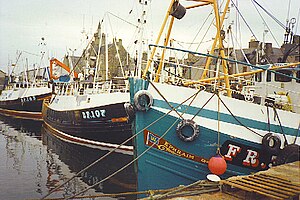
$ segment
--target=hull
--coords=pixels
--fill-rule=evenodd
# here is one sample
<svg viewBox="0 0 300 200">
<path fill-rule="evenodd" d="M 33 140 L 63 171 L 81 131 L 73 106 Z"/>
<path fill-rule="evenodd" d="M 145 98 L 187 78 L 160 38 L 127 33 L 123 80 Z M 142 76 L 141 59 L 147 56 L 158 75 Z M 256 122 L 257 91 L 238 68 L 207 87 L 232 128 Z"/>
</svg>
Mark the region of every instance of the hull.
<svg viewBox="0 0 300 200">
<path fill-rule="evenodd" d="M 42 106 L 43 102 L 45 99 L 49 99 L 51 96 L 51 92 L 47 92 L 43 94 L 35 94 L 30 96 L 9 100 L 1 100 L 0 103 L 0 114 L 2 115 L 9 116 L 17 118 L 26 119 L 38 120 L 42 121 Z"/>
<path fill-rule="evenodd" d="M 81 145 L 72 141 L 68 141 L 68 139 L 61 140 L 56 137 L 56 135 L 53 135 L 53 131 L 48 129 L 44 123 L 42 130 L 42 140 L 43 144 L 46 144 L 48 148 L 54 151 L 59 157 L 61 161 L 68 165 L 71 171 L 76 172 L 80 171 L 88 165 L 103 156 L 107 153 L 108 149 L 96 148 Z M 94 166 L 89 168 L 82 173 L 81 173 L 79 178 L 85 182 L 90 186 L 110 175 L 111 173 L 116 171 L 132 160 L 132 155 L 125 155 L 121 152 L 119 153 L 115 152 L 102 161 L 104 162 L 95 163 Z M 134 170 L 132 165 L 121 172 L 117 174 L 113 177 L 102 183 L 97 187 L 92 187 L 97 191 L 95 192 L 108 193 L 106 194 L 134 191 L 136 190 L 135 179 L 135 175 Z M 126 195 L 126 200 L 128 197 Z M 132 199 L 137 199 L 133 197 Z"/>
<path fill-rule="evenodd" d="M 130 120 L 125 110 L 124 104 L 127 102 L 120 100 L 113 103 L 108 103 L 110 99 L 110 95 L 105 94 L 105 103 L 101 100 L 104 96 L 100 94 L 96 95 L 91 95 L 83 100 L 79 106 L 77 96 L 56 96 L 50 102 L 45 100 L 43 107 L 43 119 L 50 127 L 70 136 L 97 142 L 103 142 L 115 144 L 121 144 L 131 136 L 131 125 Z M 85 104 L 87 98 L 91 103 Z M 72 107 L 72 103 L 76 104 L 77 106 Z M 113 95 L 118 96 L 118 94 L 112 94 Z M 127 143 L 131 145 L 131 142 Z M 127 99 L 129 100 L 129 95 Z"/>
<path fill-rule="evenodd" d="M 217 95 L 203 91 L 197 93 L 197 90 L 190 88 L 155 83 L 155 88 L 144 80 L 136 79 L 131 79 L 131 101 L 135 103 L 135 94 L 140 90 L 146 90 L 153 98 L 153 105 L 146 111 L 137 111 L 134 126 L 134 134 L 138 134 L 135 140 L 135 157 L 139 159 L 136 164 L 138 175 L 138 191 L 157 189 L 164 189 L 189 184 L 201 179 L 206 179 L 206 176 L 211 173 L 208 167 L 208 163 L 209 159 L 217 154 L 218 149 L 227 162 L 227 168 L 225 173 L 221 175 L 222 179 L 237 175 L 243 175 L 262 170 L 266 170 L 274 164 L 274 159 L 276 155 L 262 148 L 262 139 L 269 131 L 279 137 L 281 141 L 281 150 L 284 146 L 285 137 L 288 144 L 295 143 L 299 145 L 300 141 L 297 137 L 297 132 L 300 119 L 299 114 L 290 112 L 277 110 L 278 118 L 272 109 L 267 110 L 267 107 L 250 103 L 243 101 L 222 96 L 219 99 Z M 196 123 L 199 128 L 199 136 L 189 141 L 185 141 L 178 135 L 178 129 L 179 123 L 184 119 L 191 119 Z M 188 138 L 193 130 L 182 130 Z M 269 124 L 267 113 L 269 113 Z"/>
</svg>

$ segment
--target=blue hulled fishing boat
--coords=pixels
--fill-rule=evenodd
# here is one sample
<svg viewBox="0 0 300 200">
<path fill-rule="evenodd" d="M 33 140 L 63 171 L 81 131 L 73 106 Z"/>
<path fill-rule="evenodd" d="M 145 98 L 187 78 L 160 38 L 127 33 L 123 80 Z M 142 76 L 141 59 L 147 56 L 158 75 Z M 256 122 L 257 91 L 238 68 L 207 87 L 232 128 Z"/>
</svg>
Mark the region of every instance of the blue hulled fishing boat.
<svg viewBox="0 0 300 200">
<path fill-rule="evenodd" d="M 131 102 L 135 109 L 134 133 L 136 137 L 134 142 L 135 146 L 135 154 L 139 191 L 169 188 L 189 184 L 201 179 L 206 179 L 207 175 L 212 173 L 224 178 L 236 175 L 243 175 L 262 170 L 278 165 L 299 159 L 299 126 L 300 120 L 299 109 L 291 109 L 290 101 L 281 101 L 266 94 L 249 98 L 247 94 L 233 88 L 234 77 L 256 76 L 255 74 L 266 72 L 285 77 L 286 75 L 277 71 L 283 68 L 293 71 L 290 82 L 299 89 L 299 63 L 283 63 L 279 65 L 254 65 L 231 59 L 225 56 L 222 26 L 230 0 L 223 5 L 223 12 L 220 11 L 217 1 L 203 1 L 197 0 L 198 4 L 188 7 L 184 7 L 177 1 L 172 0 L 161 30 L 165 27 L 166 21 L 170 18 L 168 32 L 163 46 L 158 45 L 162 31 L 160 33 L 156 44 L 152 45 L 153 49 L 142 78 L 130 78 L 130 88 Z M 172 26 L 174 18 L 181 19 L 185 14 L 187 8 L 199 7 L 205 5 L 212 5 L 214 9 L 217 31 L 212 51 L 208 54 L 199 53 L 188 50 L 176 49 L 168 45 Z M 179 61 L 172 63 L 164 58 L 165 53 L 170 50 L 196 55 L 206 60 L 203 70 L 203 75 L 207 72 L 209 66 L 216 66 L 215 77 L 209 79 L 204 76 L 199 80 L 193 80 L 183 77 L 174 66 L 180 68 Z M 231 63 L 258 69 L 238 74 L 228 74 L 228 66 Z M 157 49 L 162 49 L 161 57 L 155 62 L 154 56 Z M 167 70 L 167 66 L 172 66 L 176 69 L 174 73 Z M 293 101 L 295 103 L 299 102 L 298 95 Z M 247 89 L 249 85 L 241 85 Z M 154 68 L 150 67 L 154 62 Z"/>
</svg>

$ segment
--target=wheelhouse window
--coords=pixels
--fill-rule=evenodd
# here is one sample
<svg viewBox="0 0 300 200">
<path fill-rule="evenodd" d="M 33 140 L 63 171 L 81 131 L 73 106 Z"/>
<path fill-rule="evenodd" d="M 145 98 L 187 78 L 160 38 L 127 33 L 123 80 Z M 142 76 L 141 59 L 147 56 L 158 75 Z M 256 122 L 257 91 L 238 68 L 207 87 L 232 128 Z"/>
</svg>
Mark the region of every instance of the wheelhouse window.
<svg viewBox="0 0 300 200">
<path fill-rule="evenodd" d="M 281 74 L 276 73 L 275 77 L 275 81 L 278 82 L 291 82 L 292 80 L 292 71 L 288 70 L 279 70 L 278 72 Z"/>
</svg>

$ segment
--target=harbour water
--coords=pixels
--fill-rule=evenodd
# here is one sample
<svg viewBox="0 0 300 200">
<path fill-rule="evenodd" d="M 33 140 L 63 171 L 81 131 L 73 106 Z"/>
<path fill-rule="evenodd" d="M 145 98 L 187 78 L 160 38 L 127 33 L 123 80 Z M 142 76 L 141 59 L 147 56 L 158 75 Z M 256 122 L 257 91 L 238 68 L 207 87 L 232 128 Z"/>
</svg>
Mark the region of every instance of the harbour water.
<svg viewBox="0 0 300 200">
<path fill-rule="evenodd" d="M 72 177 L 78 172 L 102 156 L 108 152 L 104 151 L 66 142 L 59 139 L 50 134 L 43 126 L 43 122 L 36 122 L 28 120 L 19 120 L 11 118 L 5 118 L 1 117 L 0 120 L 0 184 L 0 191 L 1 199 L 38 199 L 48 194 L 51 190 Z M 48 197 L 55 198 L 60 198 L 74 195 L 105 178 L 132 160 L 132 156 L 119 153 L 114 153 L 87 170 Z M 90 195 L 108 194 L 132 191 L 136 190 L 134 170 L 132 165 L 106 181 L 82 194 L 81 196 Z M 96 198 L 99 199 L 114 199 L 109 197 Z M 133 196 L 125 198 L 134 198 Z"/>
</svg>

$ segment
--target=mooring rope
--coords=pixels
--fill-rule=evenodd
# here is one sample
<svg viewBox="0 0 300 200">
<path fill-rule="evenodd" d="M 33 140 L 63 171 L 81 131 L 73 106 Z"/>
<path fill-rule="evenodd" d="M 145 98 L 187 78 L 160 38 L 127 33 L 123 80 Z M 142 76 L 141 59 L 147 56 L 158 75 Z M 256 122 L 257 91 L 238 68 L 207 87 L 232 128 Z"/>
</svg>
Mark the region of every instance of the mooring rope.
<svg viewBox="0 0 300 200">
<path fill-rule="evenodd" d="M 157 200 L 170 197 L 176 195 L 181 195 L 179 194 L 175 194 L 181 191 L 185 190 L 194 186 L 202 186 L 211 187 L 209 191 L 209 192 L 214 191 L 220 191 L 219 184 L 217 183 L 208 183 L 203 180 L 200 180 L 186 186 L 182 186 L 182 185 L 172 189 L 171 191 L 167 192 L 164 194 L 155 196 L 151 196 L 147 198 L 144 199 L 147 200 L 155 200 L 153 199 Z M 196 190 L 194 194 L 198 194 L 201 193 L 201 190 L 199 188 L 197 192 Z M 190 193 L 186 192 L 185 195 L 190 195 L 194 193 Z M 208 192 L 208 190 L 205 190 L 205 192 Z M 203 193 L 203 190 L 202 192 Z"/>
<path fill-rule="evenodd" d="M 90 186 L 76 194 L 71 197 L 66 198 L 69 199 L 70 199 L 75 197 L 83 193 L 96 186 L 112 177 L 125 169 L 140 158 L 142 156 L 150 150 L 155 144 L 154 142 L 151 146 L 150 146 L 143 152 L 134 159 L 124 166 L 110 175 L 94 184 Z M 175 109 L 172 109 L 149 125 L 145 127 L 131 138 L 133 138 L 135 137 L 146 129 L 148 128 L 159 121 L 164 117 L 165 117 Z M 159 138 L 160 139 L 164 137 L 179 120 L 179 118 L 177 118 L 174 122 Z M 189 100 L 189 99 L 194 98 L 198 95 L 201 90 L 196 90 L 198 91 L 174 108 L 176 108 L 180 106 Z M 187 111 L 188 107 L 182 112 L 183 114 Z M 191 101 L 189 105 L 190 106 L 193 101 Z M 161 93 L 157 89 L 157 92 Z M 203 107 L 206 105 L 205 103 Z"/>
<path fill-rule="evenodd" d="M 261 136 L 259 137 L 263 137 L 261 134 L 253 130 L 247 126 L 242 123 L 232 112 L 223 101 L 220 97 L 219 95 L 218 98 L 219 98 L 221 102 L 228 111 L 232 116 L 239 124 L 247 129 L 252 132 L 255 133 L 255 134 Z"/>
<path fill-rule="evenodd" d="M 129 166 L 136 161 L 151 149 L 155 144 L 154 142 L 151 146 L 150 146 L 143 152 L 134 159 L 125 165 L 121 168 L 110 175 L 94 184 L 79 192 L 70 197 L 66 198 L 67 200 L 70 199 L 71 199 L 81 194 L 98 185 L 112 177 L 125 169 Z M 170 130 L 179 120 L 179 118 L 177 118 L 174 122 L 162 135 L 159 139 L 163 138 Z M 142 129 L 140 132 L 141 132 L 144 130 Z"/>
<path fill-rule="evenodd" d="M 126 140 L 122 143 L 113 149 L 111 150 L 100 158 L 96 160 L 89 165 L 83 169 L 81 170 L 72 177 L 63 183 L 59 185 L 52 190 L 47 194 L 41 198 L 41 200 L 44 199 L 60 188 L 68 183 L 76 177 L 87 170 L 91 167 L 98 163 L 105 158 L 114 152 L 118 149 L 123 145 L 139 135 L 143 130 L 148 128 L 150 127 L 165 117 L 173 111 L 174 110 L 171 110 L 169 111 L 154 121 L 150 124 L 146 126 L 140 131 Z M 196 95 L 198 94 L 196 93 L 189 97 L 184 101 L 182 103 L 175 107 L 176 108 L 180 107 L 180 106 L 188 101 Z"/>
<path fill-rule="evenodd" d="M 171 109 L 175 111 L 178 116 L 182 119 L 184 119 L 180 113 L 178 113 L 178 112 L 169 102 L 164 96 L 164 95 L 161 94 L 161 93 L 157 88 L 149 79 L 148 77 L 147 79 L 148 81 L 157 92 L 163 99 L 170 107 Z"/>
<path fill-rule="evenodd" d="M 140 158 L 142 156 L 150 150 L 155 144 L 154 142 L 151 146 L 150 146 L 143 152 L 134 159 L 124 166 L 110 175 L 94 184 L 90 186 L 76 194 L 71 197 L 66 198 L 69 199 L 70 199 L 75 197 L 83 193 L 96 186 L 112 177 L 125 169 Z M 159 121 L 164 117 L 165 117 L 170 113 L 176 110 L 172 109 L 169 111 L 161 117 L 156 120 L 147 126 L 142 129 L 136 134 L 132 137 L 131 138 L 131 139 L 135 137 L 139 134 L 144 130 L 148 128 Z M 199 93 L 199 92 L 203 90 L 198 89 L 196 93 L 192 95 L 184 101 L 177 106 L 176 105 L 175 109 L 180 106 L 186 102 L 190 99 L 193 98 L 189 105 L 190 106 L 193 101 Z M 177 118 L 174 122 L 159 138 L 160 139 L 164 137 L 179 120 L 179 118 Z M 182 112 L 183 114 L 187 111 L 188 107 Z M 158 93 L 162 95 L 158 89 L 156 87 Z M 201 109 L 202 110 L 203 108 L 207 103 L 205 103 Z M 207 101 L 210 101 L 211 97 L 210 99 Z"/>
<path fill-rule="evenodd" d="M 150 195 L 150 197 L 142 198 L 146 200 L 151 199 L 158 199 L 177 196 L 185 196 L 198 195 L 198 194 L 211 192 L 220 191 L 219 184 L 218 182 L 214 183 L 215 182 L 209 182 L 205 180 L 200 180 L 188 185 L 184 186 L 180 185 L 180 186 L 174 188 L 164 189 L 153 190 L 139 191 L 126 192 L 105 194 L 100 194 L 86 195 L 73 197 L 73 199 L 84 199 L 88 198 L 92 199 L 94 198 L 109 197 L 113 198 L 116 197 L 121 197 L 135 195 Z M 49 198 L 46 200 L 61 200 L 66 199 L 63 197 L 60 197 L 56 198 Z M 36 199 L 27 199 L 30 200 L 38 200 Z"/>
</svg>

